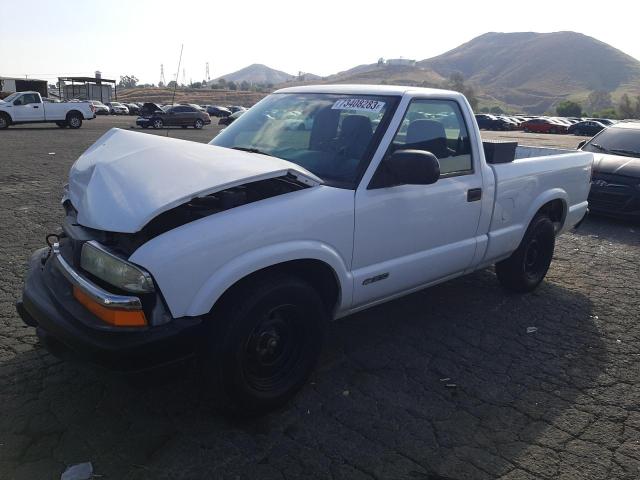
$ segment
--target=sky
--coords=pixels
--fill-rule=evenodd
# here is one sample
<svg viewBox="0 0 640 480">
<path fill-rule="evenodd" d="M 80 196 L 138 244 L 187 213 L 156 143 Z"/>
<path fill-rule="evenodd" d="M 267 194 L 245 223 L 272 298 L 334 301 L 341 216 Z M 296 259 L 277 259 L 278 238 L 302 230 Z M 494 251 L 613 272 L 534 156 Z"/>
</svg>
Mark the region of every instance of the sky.
<svg viewBox="0 0 640 480">
<path fill-rule="evenodd" d="M 477 1 L 453 0 L 443 2 L 394 0 L 378 1 L 321 0 L 231 0 L 223 1 L 108 0 L 104 1 L 32 0 L 24 8 L 14 1 L 0 0 L 0 75 L 46 79 L 53 82 L 58 76 L 89 75 L 100 69 L 104 78 L 118 78 L 122 75 L 134 75 L 143 83 L 158 83 L 162 63 L 167 83 L 176 75 L 181 46 L 184 45 L 179 81 L 183 80 L 183 68 L 187 82 L 204 80 L 207 61 L 211 79 L 232 72 L 253 63 L 261 63 L 289 73 L 308 72 L 324 76 L 361 64 L 374 63 L 379 58 L 408 58 L 420 60 L 443 53 L 487 31 L 509 32 L 522 31 L 550 32 L 564 30 L 577 31 L 597 38 L 640 60 L 640 44 L 637 40 L 637 16 L 635 0 L 614 9 L 588 0 L 577 1 L 539 0 L 533 2 L 490 0 Z"/>
</svg>

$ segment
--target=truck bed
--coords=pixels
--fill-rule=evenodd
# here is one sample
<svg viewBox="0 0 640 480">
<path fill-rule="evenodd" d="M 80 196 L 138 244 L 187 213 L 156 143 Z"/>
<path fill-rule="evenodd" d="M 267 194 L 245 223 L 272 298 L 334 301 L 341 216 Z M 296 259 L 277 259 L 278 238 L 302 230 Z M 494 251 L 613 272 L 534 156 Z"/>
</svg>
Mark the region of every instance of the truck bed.
<svg viewBox="0 0 640 480">
<path fill-rule="evenodd" d="M 587 200 L 589 192 L 593 155 L 587 152 L 537 147 L 517 147 L 516 158 L 513 162 L 490 165 L 495 177 L 495 187 L 494 191 L 495 205 L 488 236 L 488 244 L 483 263 L 490 264 L 501 259 L 505 252 L 512 252 L 518 245 L 529 223 L 535 214 L 549 199 L 560 198 L 563 203 L 563 219 L 558 234 L 572 227 L 580 221 L 586 213 L 588 205 Z"/>
</svg>

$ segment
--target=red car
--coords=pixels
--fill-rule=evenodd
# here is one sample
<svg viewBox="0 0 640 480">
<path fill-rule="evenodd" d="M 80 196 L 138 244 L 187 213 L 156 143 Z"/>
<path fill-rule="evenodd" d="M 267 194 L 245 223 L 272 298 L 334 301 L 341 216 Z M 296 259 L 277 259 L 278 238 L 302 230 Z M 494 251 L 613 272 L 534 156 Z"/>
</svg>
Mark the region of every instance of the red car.
<svg viewBox="0 0 640 480">
<path fill-rule="evenodd" d="M 552 120 L 541 118 L 532 119 L 522 123 L 521 126 L 525 132 L 544 133 L 549 133 L 553 134 L 560 133 L 567 133 L 568 126 L 560 123 L 554 122 Z"/>
</svg>

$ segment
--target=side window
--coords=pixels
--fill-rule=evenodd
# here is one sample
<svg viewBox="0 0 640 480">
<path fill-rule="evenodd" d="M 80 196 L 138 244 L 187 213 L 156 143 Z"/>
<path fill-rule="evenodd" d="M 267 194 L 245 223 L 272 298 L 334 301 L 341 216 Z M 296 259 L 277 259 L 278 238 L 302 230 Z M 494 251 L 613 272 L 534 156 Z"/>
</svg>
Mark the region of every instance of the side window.
<svg viewBox="0 0 640 480">
<path fill-rule="evenodd" d="M 22 96 L 17 98 L 13 103 L 16 106 L 20 106 L 25 104 L 25 95 Z"/>
<path fill-rule="evenodd" d="M 412 149 L 429 151 L 437 157 L 440 164 L 441 176 L 472 174 L 473 166 L 468 131 L 458 104 L 451 100 L 440 100 L 426 99 L 424 100 L 413 100 L 409 106 L 399 129 L 394 138 L 387 154 L 400 149 Z"/>
<path fill-rule="evenodd" d="M 25 94 L 23 97 L 23 103 L 24 105 L 36 103 L 40 103 L 37 97 L 37 95 L 33 94 Z"/>
</svg>

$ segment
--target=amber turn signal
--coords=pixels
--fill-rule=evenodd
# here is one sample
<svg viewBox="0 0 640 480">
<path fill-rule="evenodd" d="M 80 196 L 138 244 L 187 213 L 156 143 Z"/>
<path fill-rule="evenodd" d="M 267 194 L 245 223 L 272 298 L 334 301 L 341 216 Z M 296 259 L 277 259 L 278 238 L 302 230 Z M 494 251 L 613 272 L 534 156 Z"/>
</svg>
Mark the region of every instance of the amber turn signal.
<svg viewBox="0 0 640 480">
<path fill-rule="evenodd" d="M 111 325 L 119 327 L 133 327 L 146 326 L 147 322 L 146 318 L 142 310 L 128 310 L 106 307 L 98 303 L 82 290 L 78 286 L 73 286 L 73 294 L 76 299 L 80 303 L 91 312 L 99 318 Z"/>
</svg>

